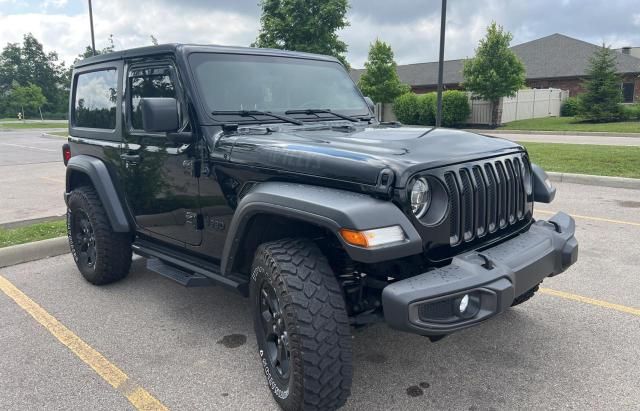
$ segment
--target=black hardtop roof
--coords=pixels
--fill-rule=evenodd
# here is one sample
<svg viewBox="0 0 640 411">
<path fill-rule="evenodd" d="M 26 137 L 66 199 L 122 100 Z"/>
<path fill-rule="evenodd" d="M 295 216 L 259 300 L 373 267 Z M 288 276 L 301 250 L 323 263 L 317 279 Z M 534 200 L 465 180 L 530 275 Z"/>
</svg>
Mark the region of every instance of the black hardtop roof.
<svg viewBox="0 0 640 411">
<path fill-rule="evenodd" d="M 100 63 L 128 58 L 140 57 L 173 53 L 182 53 L 187 54 L 195 52 L 224 53 L 235 54 L 244 54 L 285 57 L 312 59 L 328 61 L 340 61 L 334 57 L 323 55 L 274 49 L 212 45 L 179 44 L 173 43 L 121 50 L 90 57 L 77 62 L 74 67 L 78 68 Z"/>
</svg>

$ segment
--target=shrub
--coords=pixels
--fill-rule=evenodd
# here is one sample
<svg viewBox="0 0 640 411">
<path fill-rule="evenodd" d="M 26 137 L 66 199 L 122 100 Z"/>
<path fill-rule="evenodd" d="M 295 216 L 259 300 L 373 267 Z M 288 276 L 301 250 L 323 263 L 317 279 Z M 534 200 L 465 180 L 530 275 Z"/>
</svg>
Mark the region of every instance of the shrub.
<svg viewBox="0 0 640 411">
<path fill-rule="evenodd" d="M 398 97 L 394 100 L 393 111 L 399 121 L 404 124 L 414 125 L 418 124 L 418 97 L 415 93 L 409 92 Z"/>
<path fill-rule="evenodd" d="M 626 120 L 640 120 L 640 103 L 635 103 L 637 104 L 623 106 L 623 119 Z"/>
<path fill-rule="evenodd" d="M 437 98 L 435 93 L 429 93 L 425 94 L 418 95 L 418 105 L 417 109 L 418 113 L 418 123 L 416 124 L 431 126 L 435 125 L 436 109 L 436 104 Z"/>
<path fill-rule="evenodd" d="M 451 90 L 443 93 L 443 99 L 442 103 L 443 107 L 442 121 L 442 125 L 446 127 L 456 127 L 465 124 L 471 112 L 469 101 L 467 94 L 461 91 Z"/>
<path fill-rule="evenodd" d="M 579 102 L 578 97 L 569 97 L 563 102 L 561 106 L 560 113 L 561 117 L 573 117 L 578 115 L 579 107 Z"/>
<path fill-rule="evenodd" d="M 397 98 L 394 102 L 393 110 L 396 116 L 401 123 L 412 125 L 422 125 L 431 126 L 435 125 L 437 106 L 437 94 L 434 92 L 424 94 L 407 93 Z M 466 93 L 459 91 L 447 91 L 443 93 L 443 112 L 442 125 L 446 127 L 453 127 L 465 124 L 471 110 Z"/>
</svg>

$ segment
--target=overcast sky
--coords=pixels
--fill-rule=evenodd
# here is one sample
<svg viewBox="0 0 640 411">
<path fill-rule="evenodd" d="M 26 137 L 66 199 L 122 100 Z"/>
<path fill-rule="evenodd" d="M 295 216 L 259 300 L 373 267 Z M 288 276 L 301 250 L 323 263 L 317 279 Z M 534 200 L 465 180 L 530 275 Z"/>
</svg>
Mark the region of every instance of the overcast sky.
<svg viewBox="0 0 640 411">
<path fill-rule="evenodd" d="M 594 43 L 606 42 L 614 47 L 640 46 L 640 0 L 449 0 L 446 40 L 446 59 L 470 57 L 488 25 L 493 19 L 514 34 L 514 45 L 558 32 Z M 162 43 L 183 42 L 248 46 L 256 37 L 259 27 L 260 8 L 257 0 L 93 0 L 96 47 L 105 47 L 109 34 L 113 34 L 117 49 L 148 45 L 152 34 Z M 362 67 L 367 55 L 369 45 L 376 37 L 391 44 L 399 64 L 433 61 L 437 60 L 440 16 L 440 0 L 352 0 L 348 18 L 351 25 L 339 34 L 349 46 L 348 59 L 354 68 Z M 30 31 L 43 43 L 47 51 L 55 50 L 68 63 L 90 43 L 87 0 L 0 0 L 0 46 L 4 47 L 7 42 L 20 42 L 23 34 Z"/>
</svg>

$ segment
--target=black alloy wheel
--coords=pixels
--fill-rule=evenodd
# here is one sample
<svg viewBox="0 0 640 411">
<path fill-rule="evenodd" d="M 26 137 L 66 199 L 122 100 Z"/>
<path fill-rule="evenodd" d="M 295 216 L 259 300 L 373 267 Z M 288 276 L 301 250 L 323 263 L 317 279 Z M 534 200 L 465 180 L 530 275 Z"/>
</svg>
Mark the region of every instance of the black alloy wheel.
<svg viewBox="0 0 640 411">
<path fill-rule="evenodd" d="M 96 259 L 97 258 L 95 234 L 90 220 L 87 214 L 82 210 L 78 210 L 72 215 L 71 228 L 71 235 L 78 258 L 78 263 L 89 269 L 95 269 Z"/>
<path fill-rule="evenodd" d="M 276 370 L 276 376 L 284 383 L 288 382 L 291 354 L 289 344 L 289 337 L 280 303 L 278 299 L 274 288 L 268 282 L 263 282 L 260 291 L 258 304 L 260 308 L 260 322 L 262 326 L 265 350 L 264 354 L 272 369 Z"/>
</svg>

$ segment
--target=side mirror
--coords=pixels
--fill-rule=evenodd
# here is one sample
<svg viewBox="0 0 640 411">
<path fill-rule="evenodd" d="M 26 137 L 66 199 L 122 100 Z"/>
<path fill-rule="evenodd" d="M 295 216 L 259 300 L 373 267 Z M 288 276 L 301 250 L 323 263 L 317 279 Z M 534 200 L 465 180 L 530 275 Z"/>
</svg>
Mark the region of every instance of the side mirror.
<svg viewBox="0 0 640 411">
<path fill-rule="evenodd" d="M 366 96 L 364 98 L 368 106 L 372 113 L 375 113 L 375 104 L 371 98 Z"/>
<path fill-rule="evenodd" d="M 178 130 L 179 126 L 178 108 L 176 99 L 172 98 L 141 98 L 141 105 L 143 129 L 147 132 L 174 132 Z"/>
<path fill-rule="evenodd" d="M 544 170 L 536 164 L 532 164 L 533 182 L 533 193 L 534 201 L 544 203 L 550 203 L 554 200 L 556 192 L 556 188 L 552 185 L 548 176 Z"/>
</svg>

